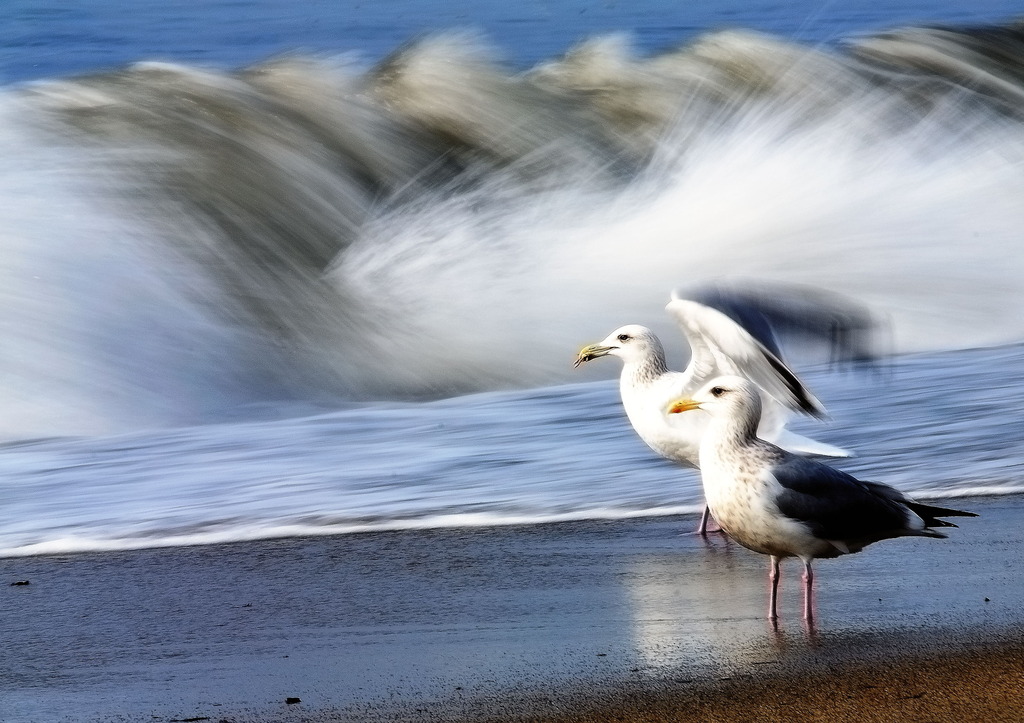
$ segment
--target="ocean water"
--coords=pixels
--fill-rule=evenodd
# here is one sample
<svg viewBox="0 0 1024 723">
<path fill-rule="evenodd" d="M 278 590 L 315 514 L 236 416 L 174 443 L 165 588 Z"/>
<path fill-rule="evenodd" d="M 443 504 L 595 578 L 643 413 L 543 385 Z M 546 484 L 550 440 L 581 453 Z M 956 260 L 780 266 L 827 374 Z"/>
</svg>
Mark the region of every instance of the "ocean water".
<svg viewBox="0 0 1024 723">
<path fill-rule="evenodd" d="M 824 289 L 875 319 L 882 364 L 835 367 L 807 344 L 783 348 L 832 416 L 824 422 L 796 420 L 796 430 L 857 452 L 838 466 L 928 498 L 1022 492 L 1018 416 L 1024 389 L 1024 252 L 1024 32 L 1012 24 L 1013 3 L 738 3 L 360 3 L 170 3 L 125 15 L 114 2 L 40 8 L 17 0 L 5 6 L 12 34 L 0 52 L 0 331 L 0 556 L 59 553 L 358 531 L 694 513 L 702 507 L 697 475 L 659 460 L 632 433 L 618 403 L 613 359 L 571 369 L 576 350 L 625 322 L 645 323 L 668 340 L 674 367 L 683 368 L 686 352 L 662 309 L 671 289 L 714 284 Z"/>
</svg>

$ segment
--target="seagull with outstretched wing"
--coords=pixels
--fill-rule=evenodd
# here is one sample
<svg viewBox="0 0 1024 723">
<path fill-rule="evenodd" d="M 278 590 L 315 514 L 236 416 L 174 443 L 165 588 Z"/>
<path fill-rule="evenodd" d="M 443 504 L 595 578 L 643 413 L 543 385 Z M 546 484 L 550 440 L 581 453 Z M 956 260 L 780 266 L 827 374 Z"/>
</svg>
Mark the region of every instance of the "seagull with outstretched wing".
<svg viewBox="0 0 1024 723">
<path fill-rule="evenodd" d="M 704 415 L 669 416 L 665 410 L 672 400 L 695 393 L 709 379 L 723 375 L 737 375 L 752 379 L 763 389 L 764 413 L 757 433 L 795 453 L 831 456 L 850 456 L 846 450 L 799 435 L 784 426 L 796 411 L 824 417 L 824 408 L 793 372 L 776 354 L 722 312 L 694 301 L 675 298 L 665 308 L 677 321 L 691 348 L 690 362 L 683 372 L 669 370 L 661 341 L 650 329 L 635 324 L 618 328 L 601 341 L 580 350 L 574 366 L 605 356 L 617 356 L 623 363 L 619 384 L 622 403 L 633 428 L 645 443 L 662 457 L 690 467 L 699 467 L 699 446 L 708 421 Z M 697 532 L 703 534 L 707 531 L 708 513 L 706 508 Z"/>
</svg>

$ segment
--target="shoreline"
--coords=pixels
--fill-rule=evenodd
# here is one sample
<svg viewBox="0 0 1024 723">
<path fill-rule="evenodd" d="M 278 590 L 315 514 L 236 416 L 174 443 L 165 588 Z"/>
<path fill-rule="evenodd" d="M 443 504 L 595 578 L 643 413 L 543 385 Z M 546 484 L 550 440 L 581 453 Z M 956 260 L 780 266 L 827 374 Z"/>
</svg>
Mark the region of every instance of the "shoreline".
<svg viewBox="0 0 1024 723">
<path fill-rule="evenodd" d="M 959 499 L 956 505 L 982 514 L 951 530 L 948 540 L 910 539 L 883 541 L 858 554 L 816 564 L 817 626 L 810 635 L 800 620 L 798 565 L 784 563 L 778 633 L 764 619 L 766 559 L 719 537 L 705 541 L 692 534 L 692 516 L 556 523 L 535 526 L 369 533 L 204 546 L 0 559 L 0 612 L 6 644 L 0 667 L 0 719 L 7 721 L 164 721 L 194 719 L 245 721 L 429 721 L 736 720 L 777 718 L 784 710 L 827 721 L 826 710 L 844 710 L 836 697 L 891 712 L 915 702 L 923 720 L 943 720 L 930 707 L 934 701 L 983 696 L 990 721 L 1024 689 L 1024 569 L 1024 506 L 1017 497 Z M 920 680 L 920 698 L 899 697 Z"/>
</svg>

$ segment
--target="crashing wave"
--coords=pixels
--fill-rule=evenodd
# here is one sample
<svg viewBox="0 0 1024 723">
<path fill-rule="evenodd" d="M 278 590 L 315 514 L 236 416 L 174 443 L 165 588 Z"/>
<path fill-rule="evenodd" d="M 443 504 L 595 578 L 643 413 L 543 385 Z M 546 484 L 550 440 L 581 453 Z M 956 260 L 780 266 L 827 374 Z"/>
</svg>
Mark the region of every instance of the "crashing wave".
<svg viewBox="0 0 1024 723">
<path fill-rule="evenodd" d="M 658 326 L 669 288 L 736 278 L 828 288 L 891 320 L 898 350 L 990 344 L 1021 338 L 1022 254 L 1024 146 L 1020 128 L 1024 43 L 1019 25 L 994 28 L 911 28 L 853 40 L 838 50 L 808 47 L 752 32 L 722 31 L 654 57 L 636 57 L 621 37 L 597 38 L 522 73 L 501 65 L 478 37 L 454 34 L 422 38 L 368 69 L 342 60 L 285 57 L 233 73 L 146 62 L 115 72 L 9 88 L 0 99 L 0 140 L 7 162 L 1 176 L 5 348 L 0 367 L 10 380 L 1 399 L 23 432 L 62 433 L 201 420 L 226 407 L 278 398 L 429 396 L 565 380 L 575 346 L 623 322 Z"/>
</svg>

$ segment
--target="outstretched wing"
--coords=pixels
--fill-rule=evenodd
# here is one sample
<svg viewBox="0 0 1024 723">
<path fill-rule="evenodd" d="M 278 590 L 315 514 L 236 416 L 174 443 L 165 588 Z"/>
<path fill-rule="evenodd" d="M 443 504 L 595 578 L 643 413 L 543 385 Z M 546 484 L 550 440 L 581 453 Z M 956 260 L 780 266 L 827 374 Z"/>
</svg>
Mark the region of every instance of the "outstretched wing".
<svg viewBox="0 0 1024 723">
<path fill-rule="evenodd" d="M 674 317 L 690 345 L 692 353 L 687 372 L 698 386 L 716 376 L 733 374 L 751 379 L 769 394 L 789 408 L 822 417 L 825 412 L 820 402 L 812 395 L 795 374 L 780 358 L 737 323 L 721 312 L 694 301 L 677 298 L 673 292 L 673 298 L 665 309 Z"/>
<path fill-rule="evenodd" d="M 837 293 L 803 285 L 774 283 L 748 279 L 727 282 L 717 281 L 687 289 L 679 295 L 719 310 L 734 320 L 780 358 L 780 339 L 799 343 L 804 351 L 825 348 L 829 362 L 836 364 L 874 364 L 879 362 L 885 327 L 864 305 Z"/>
</svg>

